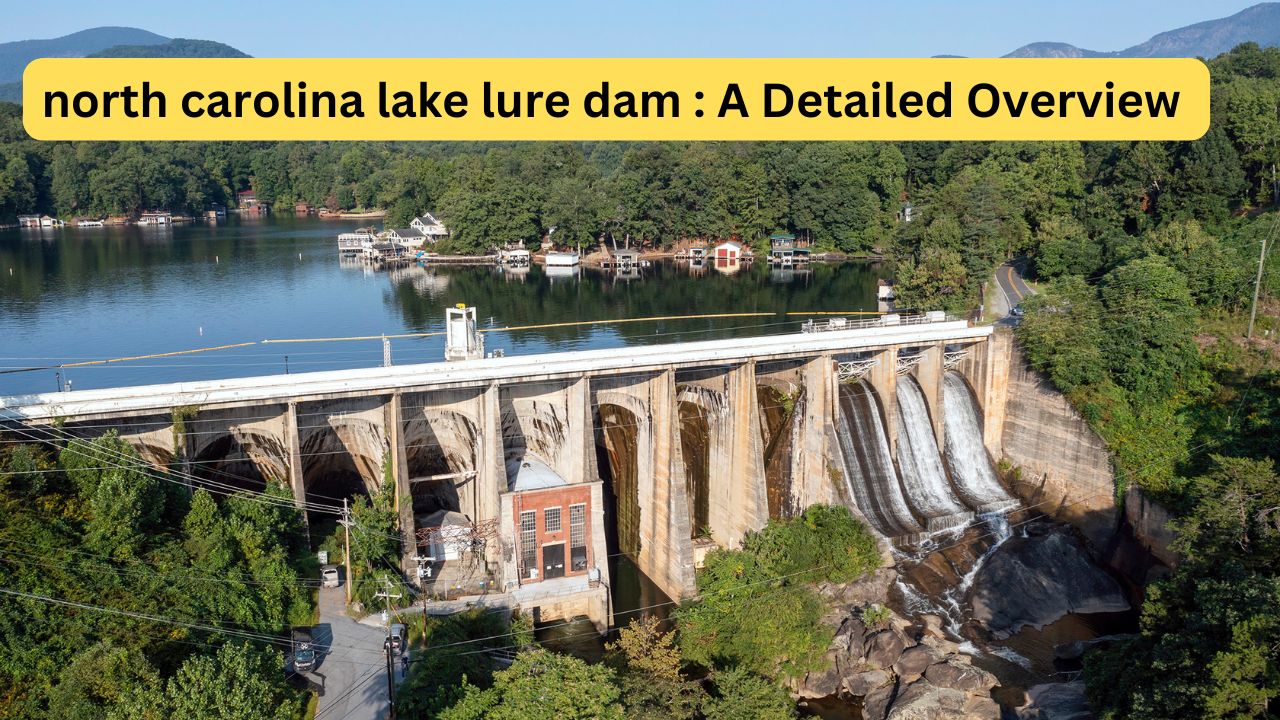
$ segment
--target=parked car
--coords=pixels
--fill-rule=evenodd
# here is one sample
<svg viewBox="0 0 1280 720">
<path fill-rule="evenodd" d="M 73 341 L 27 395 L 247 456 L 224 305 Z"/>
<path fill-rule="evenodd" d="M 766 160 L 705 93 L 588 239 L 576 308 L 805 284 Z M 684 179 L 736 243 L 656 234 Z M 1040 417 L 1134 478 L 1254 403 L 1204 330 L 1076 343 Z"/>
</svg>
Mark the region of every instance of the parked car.
<svg viewBox="0 0 1280 720">
<path fill-rule="evenodd" d="M 1012 309 L 1011 314 L 1016 317 L 1020 317 L 1024 315 L 1024 311 L 1020 304 Z"/>
<path fill-rule="evenodd" d="M 388 630 L 388 636 L 384 643 L 384 647 L 389 645 L 393 653 L 401 653 L 406 645 L 406 627 L 402 624 L 391 624 Z"/>
<path fill-rule="evenodd" d="M 339 570 L 337 565 L 324 565 L 321 573 L 322 581 L 322 587 L 329 588 L 334 588 L 339 587 L 341 583 Z"/>
<path fill-rule="evenodd" d="M 298 672 L 308 672 L 315 668 L 316 652 L 310 627 L 301 627 L 291 630 L 294 669 Z"/>
</svg>

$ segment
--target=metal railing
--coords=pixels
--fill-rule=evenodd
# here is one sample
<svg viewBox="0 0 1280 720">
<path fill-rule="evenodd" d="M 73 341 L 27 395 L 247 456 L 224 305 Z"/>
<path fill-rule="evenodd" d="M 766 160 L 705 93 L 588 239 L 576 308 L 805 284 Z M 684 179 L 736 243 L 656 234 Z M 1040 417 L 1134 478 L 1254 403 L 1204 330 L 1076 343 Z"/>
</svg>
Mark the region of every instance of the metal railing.
<svg viewBox="0 0 1280 720">
<path fill-rule="evenodd" d="M 831 318 L 821 321 L 811 319 L 804 322 L 801 327 L 802 332 L 810 333 L 909 325 L 921 325 L 958 320 L 955 316 L 950 316 L 940 311 L 933 311 L 925 313 L 909 315 L 889 314 L 871 319 L 860 319 L 856 320 L 840 317 Z"/>
</svg>

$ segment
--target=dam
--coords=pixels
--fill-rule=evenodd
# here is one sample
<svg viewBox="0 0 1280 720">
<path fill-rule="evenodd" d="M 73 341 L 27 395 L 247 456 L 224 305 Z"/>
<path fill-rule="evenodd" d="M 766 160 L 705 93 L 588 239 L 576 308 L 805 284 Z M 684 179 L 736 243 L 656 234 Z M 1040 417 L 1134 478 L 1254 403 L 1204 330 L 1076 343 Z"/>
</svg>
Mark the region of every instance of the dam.
<svg viewBox="0 0 1280 720">
<path fill-rule="evenodd" d="M 424 583 L 423 565 L 471 560 L 484 588 L 545 619 L 586 615 L 604 627 L 610 619 L 608 557 L 624 554 L 666 595 L 677 600 L 695 592 L 694 572 L 710 549 L 737 546 L 746 534 L 817 503 L 845 504 L 886 539 L 905 539 L 964 526 L 981 513 L 1000 512 L 1016 504 L 993 473 L 1004 423 L 1007 350 L 993 342 L 993 328 L 935 314 L 808 322 L 789 333 L 760 337 L 521 356 L 485 357 L 474 308 L 450 308 L 445 362 L 6 397 L 0 399 L 0 423 L 19 437 L 53 443 L 115 431 L 149 463 L 214 492 L 261 491 L 274 483 L 288 488 L 304 517 L 339 513 L 341 499 L 387 490 L 394 495 L 405 577 Z"/>
</svg>

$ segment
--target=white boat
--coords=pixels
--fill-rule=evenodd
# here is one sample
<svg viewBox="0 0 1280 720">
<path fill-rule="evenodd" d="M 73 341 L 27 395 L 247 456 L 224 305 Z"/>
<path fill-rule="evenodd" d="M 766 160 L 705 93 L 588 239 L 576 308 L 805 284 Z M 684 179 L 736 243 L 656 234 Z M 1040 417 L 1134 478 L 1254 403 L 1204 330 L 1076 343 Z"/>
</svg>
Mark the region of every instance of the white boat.
<svg viewBox="0 0 1280 720">
<path fill-rule="evenodd" d="M 104 227 L 104 222 L 100 220 L 81 220 L 76 223 L 77 227 Z"/>
<path fill-rule="evenodd" d="M 574 252 L 548 252 L 545 257 L 545 262 L 548 267 L 571 267 L 576 266 L 580 263 L 580 258 L 578 254 Z"/>
</svg>

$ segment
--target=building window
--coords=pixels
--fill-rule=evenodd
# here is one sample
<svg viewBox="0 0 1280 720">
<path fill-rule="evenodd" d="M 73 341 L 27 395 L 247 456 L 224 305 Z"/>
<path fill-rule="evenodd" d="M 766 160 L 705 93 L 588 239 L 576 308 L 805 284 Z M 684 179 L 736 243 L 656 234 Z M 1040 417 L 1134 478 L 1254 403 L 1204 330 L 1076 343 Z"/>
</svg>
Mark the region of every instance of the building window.
<svg viewBox="0 0 1280 720">
<path fill-rule="evenodd" d="M 537 546 L 536 511 L 522 511 L 520 515 L 520 548 L 521 566 L 520 573 L 522 577 L 528 578 L 535 577 L 537 572 Z"/>
<path fill-rule="evenodd" d="M 544 509 L 544 531 L 547 533 L 556 533 L 560 532 L 562 527 L 561 522 L 561 508 L 557 507 Z"/>
<path fill-rule="evenodd" d="M 573 571 L 587 570 L 587 554 L 585 534 L 585 504 L 575 504 L 569 506 L 570 514 L 570 566 Z"/>
</svg>

